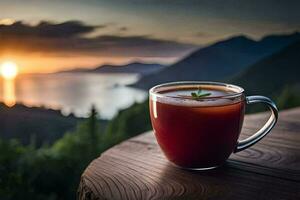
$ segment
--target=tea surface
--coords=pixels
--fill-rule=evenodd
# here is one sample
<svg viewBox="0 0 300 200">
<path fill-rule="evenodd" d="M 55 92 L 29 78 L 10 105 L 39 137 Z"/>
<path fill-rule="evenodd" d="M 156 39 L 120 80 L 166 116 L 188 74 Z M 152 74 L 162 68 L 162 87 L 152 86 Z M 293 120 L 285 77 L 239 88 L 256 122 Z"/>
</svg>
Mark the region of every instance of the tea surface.
<svg viewBox="0 0 300 200">
<path fill-rule="evenodd" d="M 191 89 L 173 90 L 159 92 L 167 96 L 172 97 L 189 96 L 191 96 L 191 94 L 197 92 L 198 89 L 197 88 L 193 89 L 191 87 Z M 205 89 L 201 89 L 201 92 L 204 93 L 210 93 L 209 97 L 217 97 L 224 96 L 232 94 L 234 94 L 234 92 L 230 91 L 221 90 Z"/>
</svg>

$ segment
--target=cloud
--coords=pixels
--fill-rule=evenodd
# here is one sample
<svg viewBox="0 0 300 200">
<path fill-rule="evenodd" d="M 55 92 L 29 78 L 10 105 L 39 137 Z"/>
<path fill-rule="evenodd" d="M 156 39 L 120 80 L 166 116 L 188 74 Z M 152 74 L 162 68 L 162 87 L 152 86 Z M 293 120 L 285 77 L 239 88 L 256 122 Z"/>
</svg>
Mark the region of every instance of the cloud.
<svg viewBox="0 0 300 200">
<path fill-rule="evenodd" d="M 128 31 L 130 29 L 128 27 L 122 26 L 124 27 L 121 27 L 120 26 L 119 31 L 124 32 Z"/>
<path fill-rule="evenodd" d="M 196 45 L 183 43 L 171 40 L 158 39 L 145 35 L 122 36 L 118 35 L 100 35 L 93 37 L 84 37 L 85 34 L 94 33 L 96 29 L 105 28 L 109 25 L 102 25 L 98 26 L 88 25 L 79 21 L 68 21 L 61 23 L 55 23 L 47 21 L 43 21 L 34 26 L 26 24 L 21 21 L 19 21 L 9 25 L 0 25 L 0 39 L 1 37 L 0 53 L 7 52 L 37 53 L 61 55 L 84 54 L 102 56 L 108 56 L 112 57 L 116 56 L 123 57 L 135 56 L 148 57 L 170 57 L 179 56 L 196 48 Z"/>
<path fill-rule="evenodd" d="M 34 26 L 31 26 L 22 22 L 23 21 L 17 21 L 10 25 L 0 25 L 0 36 L 3 37 L 8 37 L 12 36 L 25 37 L 23 36 L 30 37 L 44 37 L 55 38 L 68 37 L 72 37 L 92 32 L 97 28 L 104 28 L 105 26 L 106 25 L 96 26 L 87 25 L 79 21 L 68 21 L 61 23 L 57 23 L 57 24 L 46 21 L 42 21 L 38 24 Z"/>
<path fill-rule="evenodd" d="M 194 35 L 194 37 L 205 38 L 211 37 L 214 36 L 210 33 L 204 32 L 199 31 L 201 32 L 196 32 Z"/>
</svg>

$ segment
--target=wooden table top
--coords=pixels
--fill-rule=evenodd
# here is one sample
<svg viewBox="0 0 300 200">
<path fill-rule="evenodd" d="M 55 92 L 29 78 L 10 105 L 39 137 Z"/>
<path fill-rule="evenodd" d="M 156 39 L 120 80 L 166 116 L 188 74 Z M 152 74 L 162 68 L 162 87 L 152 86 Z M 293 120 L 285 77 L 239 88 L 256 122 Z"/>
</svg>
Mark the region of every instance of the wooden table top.
<svg viewBox="0 0 300 200">
<path fill-rule="evenodd" d="M 103 153 L 88 166 L 82 175 L 78 191 L 78 199 L 150 199 L 269 199 L 300 199 L 300 108 L 285 111 L 280 112 L 278 123 L 269 135 L 253 146 L 243 151 L 236 154 L 232 154 L 226 164 L 220 168 L 208 171 L 190 171 L 177 168 L 168 162 L 160 150 L 156 142 L 152 132 L 145 133 L 121 143 Z M 242 133 L 241 138 L 249 136 L 268 119 L 265 113 L 252 115 L 246 116 Z"/>
</svg>

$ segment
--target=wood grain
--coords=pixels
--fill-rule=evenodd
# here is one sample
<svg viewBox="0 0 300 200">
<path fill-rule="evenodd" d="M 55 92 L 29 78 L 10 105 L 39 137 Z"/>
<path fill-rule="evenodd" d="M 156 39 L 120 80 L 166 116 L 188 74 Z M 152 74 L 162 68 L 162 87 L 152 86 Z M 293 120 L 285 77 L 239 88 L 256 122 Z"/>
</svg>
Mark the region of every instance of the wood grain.
<svg viewBox="0 0 300 200">
<path fill-rule="evenodd" d="M 133 138 L 115 146 L 102 154 L 99 158 L 95 159 L 86 169 L 82 175 L 78 191 L 78 199 L 86 200 L 87 199 L 300 199 L 300 114 L 300 108 L 280 112 L 279 122 L 273 131 L 261 141 L 254 146 L 237 154 L 233 154 L 224 166 L 215 170 L 200 172 L 184 170 L 174 166 L 167 161 L 161 152 L 151 131 Z M 251 115 L 246 117 L 244 126 L 241 138 L 251 135 L 263 122 L 267 118 L 266 114 Z"/>
</svg>

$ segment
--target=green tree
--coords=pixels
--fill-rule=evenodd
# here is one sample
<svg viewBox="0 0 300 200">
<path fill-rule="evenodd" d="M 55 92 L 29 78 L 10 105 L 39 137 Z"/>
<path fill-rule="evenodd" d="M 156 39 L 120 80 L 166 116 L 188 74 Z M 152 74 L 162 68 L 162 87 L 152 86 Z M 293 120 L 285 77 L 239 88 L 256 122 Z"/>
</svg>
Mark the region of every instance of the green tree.
<svg viewBox="0 0 300 200">
<path fill-rule="evenodd" d="M 29 199 L 44 199 L 48 200 L 75 199 L 77 189 L 81 174 L 87 165 L 96 157 L 100 154 L 103 147 L 101 139 L 103 134 L 97 119 L 97 113 L 95 108 L 93 107 L 89 118 L 85 121 L 78 124 L 76 130 L 66 133 L 62 138 L 58 140 L 51 146 L 42 146 L 36 150 L 34 143 L 28 146 L 24 146 L 15 141 L 4 141 L 0 140 L 0 199 L 8 200 Z"/>
<path fill-rule="evenodd" d="M 142 103 L 136 103 L 134 104 L 130 107 L 119 112 L 118 115 L 111 120 L 106 130 L 104 138 L 108 145 L 110 146 L 120 142 L 121 141 L 130 137 L 132 137 L 151 129 L 151 125 L 149 113 L 149 108 L 148 101 L 146 101 Z"/>
</svg>

